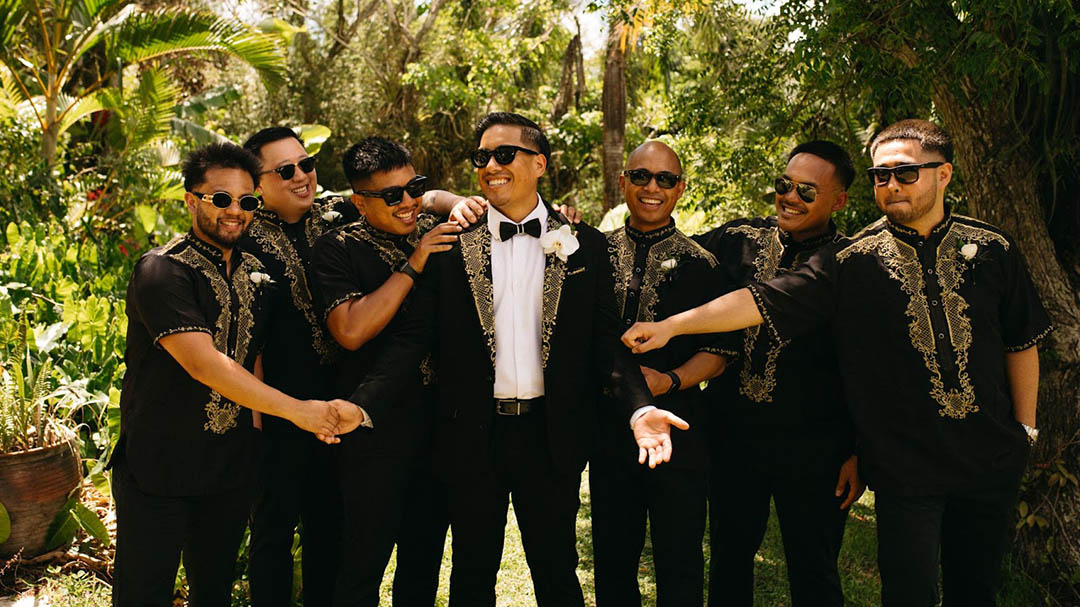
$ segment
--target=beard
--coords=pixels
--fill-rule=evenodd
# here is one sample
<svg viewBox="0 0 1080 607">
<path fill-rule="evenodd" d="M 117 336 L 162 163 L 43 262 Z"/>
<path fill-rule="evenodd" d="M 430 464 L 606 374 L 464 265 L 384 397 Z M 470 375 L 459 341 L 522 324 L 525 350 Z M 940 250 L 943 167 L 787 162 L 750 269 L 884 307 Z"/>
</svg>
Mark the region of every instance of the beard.
<svg viewBox="0 0 1080 607">
<path fill-rule="evenodd" d="M 245 224 L 242 230 L 234 235 L 222 233 L 221 229 L 216 219 L 210 217 L 204 213 L 201 205 L 196 207 L 196 221 L 199 228 L 204 236 L 219 246 L 228 249 L 233 248 L 237 241 L 244 236 L 247 232 L 251 222 L 249 221 Z"/>
<path fill-rule="evenodd" d="M 933 188 L 922 192 L 921 194 L 907 196 L 907 205 L 883 204 L 883 210 L 890 222 L 902 225 L 909 225 L 931 212 L 935 206 L 937 195 L 937 184 Z"/>
</svg>

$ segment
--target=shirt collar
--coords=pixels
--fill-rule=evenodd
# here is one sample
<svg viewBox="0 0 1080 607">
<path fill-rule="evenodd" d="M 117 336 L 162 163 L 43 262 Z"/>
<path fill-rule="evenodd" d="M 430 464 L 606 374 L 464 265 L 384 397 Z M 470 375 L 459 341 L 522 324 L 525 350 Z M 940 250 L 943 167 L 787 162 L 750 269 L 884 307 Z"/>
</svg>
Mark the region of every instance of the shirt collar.
<svg viewBox="0 0 1080 607">
<path fill-rule="evenodd" d="M 636 229 L 630 226 L 629 217 L 626 220 L 626 232 L 630 239 L 638 244 L 651 246 L 668 238 L 677 231 L 674 218 L 669 218 L 669 222 L 666 226 L 645 232 Z"/>
<path fill-rule="evenodd" d="M 537 197 L 537 203 L 533 210 L 524 218 L 519 222 L 514 222 L 508 218 L 489 203 L 487 215 L 487 226 L 490 233 L 496 241 L 500 241 L 499 230 L 499 224 L 504 221 L 517 224 L 522 224 L 532 219 L 539 219 L 541 226 L 541 236 L 546 232 L 547 226 L 548 210 L 538 192 Z"/>
<path fill-rule="evenodd" d="M 953 219 L 950 205 L 945 204 L 944 209 L 944 216 L 941 222 L 931 229 L 926 241 L 940 240 L 952 225 Z M 918 231 L 906 226 L 892 222 L 886 218 L 886 224 L 891 233 L 895 236 L 907 241 L 916 241 L 923 240 Z"/>
<path fill-rule="evenodd" d="M 189 245 L 205 257 L 210 260 L 216 263 L 222 261 L 224 258 L 222 251 L 216 246 L 204 241 L 195 234 L 193 229 L 189 229 L 188 233 L 184 236 Z"/>
<path fill-rule="evenodd" d="M 836 226 L 831 218 L 826 231 L 822 234 L 803 241 L 797 241 L 790 233 L 778 228 L 780 240 L 784 247 L 796 250 L 807 250 L 816 249 L 835 240 L 838 234 Z"/>
</svg>

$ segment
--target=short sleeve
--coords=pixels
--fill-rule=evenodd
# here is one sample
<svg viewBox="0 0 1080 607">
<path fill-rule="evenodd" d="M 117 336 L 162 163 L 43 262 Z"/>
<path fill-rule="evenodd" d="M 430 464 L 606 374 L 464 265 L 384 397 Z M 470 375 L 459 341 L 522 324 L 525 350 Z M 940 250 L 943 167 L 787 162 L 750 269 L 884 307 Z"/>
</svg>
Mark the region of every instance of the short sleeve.
<svg viewBox="0 0 1080 607">
<path fill-rule="evenodd" d="M 752 283 L 748 287 L 768 328 L 778 342 L 786 342 L 828 324 L 833 317 L 836 307 L 836 284 L 838 268 L 835 255 L 837 249 L 834 244 L 821 249 L 804 264 L 792 271 L 780 275 L 768 281 Z"/>
<path fill-rule="evenodd" d="M 336 307 L 352 299 L 362 297 L 365 293 L 361 287 L 359 274 L 355 272 L 341 232 L 335 231 L 322 236 L 316 243 L 312 255 L 312 271 L 316 288 L 318 292 L 317 298 L 323 305 L 323 319 L 325 320 Z"/>
<path fill-rule="evenodd" d="M 1000 313 L 1002 337 L 1006 351 L 1015 352 L 1027 349 L 1035 345 L 1053 330 L 1047 313 L 1041 302 L 1018 248 L 1013 242 L 1009 247 L 1005 252 L 1005 281 Z"/>
<path fill-rule="evenodd" d="M 207 315 L 207 311 L 198 304 L 194 279 L 191 271 L 183 265 L 164 256 L 149 254 L 142 258 L 135 268 L 132 277 L 132 300 L 127 303 L 146 328 L 154 343 L 160 347 L 159 340 L 169 335 L 186 332 L 203 332 L 213 335 L 213 322 Z"/>
</svg>

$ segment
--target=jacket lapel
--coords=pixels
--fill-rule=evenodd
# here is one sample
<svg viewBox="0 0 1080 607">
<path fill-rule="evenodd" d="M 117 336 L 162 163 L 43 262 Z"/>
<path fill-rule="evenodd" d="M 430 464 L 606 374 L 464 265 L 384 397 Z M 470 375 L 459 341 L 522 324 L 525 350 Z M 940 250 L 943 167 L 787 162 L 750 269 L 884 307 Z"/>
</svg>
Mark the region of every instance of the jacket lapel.
<svg viewBox="0 0 1080 607">
<path fill-rule="evenodd" d="M 545 263 L 542 308 L 542 325 L 541 329 L 542 345 L 541 349 L 542 365 L 546 369 L 550 351 L 550 344 L 557 317 L 563 282 L 565 277 L 566 269 L 566 264 L 553 254 L 545 255 Z M 547 220 L 547 231 L 558 230 L 563 225 L 559 220 L 559 215 L 549 208 L 549 212 Z"/>
<path fill-rule="evenodd" d="M 491 271 L 491 234 L 487 228 L 486 221 L 482 220 L 477 228 L 463 233 L 459 237 L 462 257 L 480 323 L 489 351 L 491 363 L 494 368 L 495 362 L 495 341 L 492 276 Z"/>
</svg>

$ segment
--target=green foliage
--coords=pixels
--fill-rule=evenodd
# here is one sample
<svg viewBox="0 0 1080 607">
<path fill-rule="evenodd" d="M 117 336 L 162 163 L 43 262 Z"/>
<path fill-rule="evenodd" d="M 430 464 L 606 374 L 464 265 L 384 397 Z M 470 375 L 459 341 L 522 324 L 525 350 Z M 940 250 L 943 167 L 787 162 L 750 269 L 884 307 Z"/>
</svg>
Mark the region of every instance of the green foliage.
<svg viewBox="0 0 1080 607">
<path fill-rule="evenodd" d="M 10 537 L 11 529 L 11 522 L 9 514 L 3 504 L 0 504 L 0 543 L 5 542 Z"/>
</svg>

